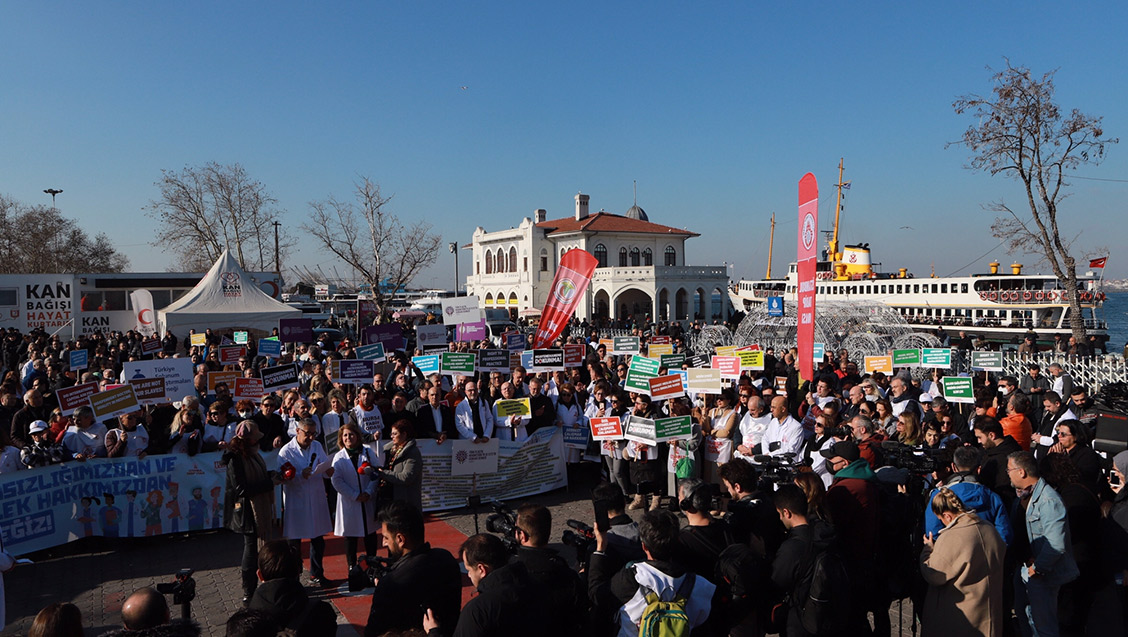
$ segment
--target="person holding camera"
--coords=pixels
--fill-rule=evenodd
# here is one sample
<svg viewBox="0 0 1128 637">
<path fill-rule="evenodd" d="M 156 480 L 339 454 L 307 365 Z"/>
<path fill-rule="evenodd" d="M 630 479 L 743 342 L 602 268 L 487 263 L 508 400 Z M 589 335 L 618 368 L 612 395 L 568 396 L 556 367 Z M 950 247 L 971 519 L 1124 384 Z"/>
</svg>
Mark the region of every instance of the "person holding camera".
<svg viewBox="0 0 1128 637">
<path fill-rule="evenodd" d="M 770 561 L 782 542 L 785 531 L 774 508 L 772 493 L 760 489 L 755 468 L 749 463 L 731 461 L 720 466 L 720 475 L 723 485 L 731 497 L 726 518 L 733 539 L 739 543 L 748 544 L 753 537 L 763 544 L 764 552 L 763 557 Z"/>
<path fill-rule="evenodd" d="M 336 635 L 337 627 L 336 612 L 328 602 L 321 600 L 311 600 L 299 580 L 302 569 L 301 551 L 286 540 L 275 540 L 264 543 L 257 556 L 257 576 L 261 583 L 255 591 L 248 608 L 266 611 L 282 627 L 290 630 L 298 637 L 320 637 L 324 635 Z"/>
<path fill-rule="evenodd" d="M 449 631 L 457 624 L 461 602 L 461 575 L 458 563 L 447 550 L 432 547 L 425 540 L 425 526 L 422 512 L 410 504 L 400 501 L 392 501 L 379 514 L 382 535 L 393 561 L 387 572 L 377 579 L 365 632 L 366 637 L 375 637 L 390 631 L 405 631 L 414 628 L 423 628 L 423 617 L 428 611 L 437 623 Z"/>
<path fill-rule="evenodd" d="M 606 555 L 608 559 L 620 562 L 617 570 L 628 563 L 642 560 L 646 559 L 641 547 L 638 524 L 626 513 L 626 498 L 621 488 L 617 484 L 603 482 L 592 491 L 593 503 L 599 503 L 606 511 L 608 523 Z"/>
<path fill-rule="evenodd" d="M 581 586 L 579 576 L 555 550 L 548 548 L 552 525 L 551 512 L 543 505 L 526 503 L 517 508 L 514 532 L 518 545 L 514 560 L 524 565 L 539 596 L 547 601 L 549 614 L 548 621 L 542 622 L 546 635 L 571 635 L 582 628 L 582 619 L 587 609 L 587 601 Z"/>
</svg>

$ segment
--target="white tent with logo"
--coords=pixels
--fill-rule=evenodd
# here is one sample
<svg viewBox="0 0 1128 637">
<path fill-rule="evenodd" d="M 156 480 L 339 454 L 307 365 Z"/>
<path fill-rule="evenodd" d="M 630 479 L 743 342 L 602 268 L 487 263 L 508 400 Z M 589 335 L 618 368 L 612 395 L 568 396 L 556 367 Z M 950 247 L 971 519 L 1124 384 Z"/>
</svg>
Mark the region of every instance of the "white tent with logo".
<svg viewBox="0 0 1128 637">
<path fill-rule="evenodd" d="M 185 295 L 159 312 L 160 333 L 170 329 L 179 340 L 185 338 L 192 328 L 199 334 L 210 328 L 214 332 L 249 331 L 259 336 L 269 335 L 280 319 L 301 317 L 302 312 L 276 300 L 260 288 L 258 283 L 240 267 L 236 260 L 226 249 L 201 281 Z"/>
</svg>

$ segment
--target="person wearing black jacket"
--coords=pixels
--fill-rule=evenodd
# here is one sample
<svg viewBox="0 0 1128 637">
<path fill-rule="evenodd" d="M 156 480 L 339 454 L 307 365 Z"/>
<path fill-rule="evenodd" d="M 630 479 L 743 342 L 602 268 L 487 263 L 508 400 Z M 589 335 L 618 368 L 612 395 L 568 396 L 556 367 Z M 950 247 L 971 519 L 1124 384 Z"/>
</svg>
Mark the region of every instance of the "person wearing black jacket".
<svg viewBox="0 0 1128 637">
<path fill-rule="evenodd" d="M 779 517 L 788 534 L 778 550 L 772 563 L 771 580 L 777 591 L 777 598 L 791 600 L 786 621 L 786 637 L 806 637 L 810 635 L 802 626 L 798 613 L 799 607 L 794 601 L 802 598 L 806 591 L 802 590 L 804 576 L 810 568 L 816 556 L 830 545 L 834 534 L 829 526 L 821 522 L 809 523 L 807 518 L 808 504 L 806 496 L 798 486 L 791 484 L 784 484 L 776 491 L 774 501 Z M 772 618 L 779 623 L 784 618 Z"/>
<path fill-rule="evenodd" d="M 1015 498 L 1015 491 L 1007 474 L 1007 457 L 1010 453 L 1023 450 L 1018 442 L 1011 436 L 1004 436 L 1002 426 L 996 419 L 988 416 L 982 416 L 975 419 L 974 430 L 977 441 L 987 454 L 981 467 L 979 475 L 980 482 L 998 493 L 1009 509 Z"/>
<path fill-rule="evenodd" d="M 552 526 L 551 514 L 546 506 L 535 504 L 524 504 L 517 508 L 515 530 L 519 545 L 514 561 L 524 564 L 538 597 L 547 601 L 549 615 L 541 621 L 541 634 L 562 636 L 576 634 L 583 626 L 582 622 L 587 610 L 587 602 L 578 575 L 557 552 L 547 547 Z"/>
<path fill-rule="evenodd" d="M 443 394 L 440 386 L 434 385 L 426 393 L 427 402 L 416 411 L 415 418 L 415 438 L 420 439 L 436 439 L 442 442 L 448 439 L 458 439 L 453 410 L 449 406 L 442 404 Z"/>
<path fill-rule="evenodd" d="M 439 634 L 448 635 L 453 630 L 458 620 L 461 598 L 461 575 L 458 563 L 447 550 L 432 547 L 425 540 L 424 520 L 421 511 L 403 501 L 392 501 L 379 514 L 384 542 L 395 560 L 387 572 L 377 580 L 364 635 L 373 637 L 392 631 L 404 631 L 414 628 L 423 628 L 424 609 L 430 609 L 432 615 L 441 627 Z"/>
<path fill-rule="evenodd" d="M 299 579 L 302 568 L 301 554 L 285 540 L 274 540 L 265 543 L 259 551 L 257 576 L 261 582 L 250 600 L 249 608 L 265 611 L 271 615 L 280 626 L 293 630 L 298 637 L 314 637 L 337 635 L 337 613 L 327 601 L 310 600 Z"/>
<path fill-rule="evenodd" d="M 746 545 L 752 536 L 756 536 L 763 544 L 765 552 L 763 557 L 770 561 L 782 542 L 785 532 L 774 507 L 772 493 L 759 490 L 755 471 L 751 464 L 742 460 L 734 460 L 720 466 L 719 474 L 732 499 L 729 503 L 727 521 L 734 540 Z"/>
<path fill-rule="evenodd" d="M 535 431 L 541 428 L 555 425 L 556 412 L 551 398 L 544 393 L 543 384 L 539 377 L 534 377 L 529 380 L 529 385 L 531 417 L 526 426 L 527 433 L 531 435 Z"/>
</svg>

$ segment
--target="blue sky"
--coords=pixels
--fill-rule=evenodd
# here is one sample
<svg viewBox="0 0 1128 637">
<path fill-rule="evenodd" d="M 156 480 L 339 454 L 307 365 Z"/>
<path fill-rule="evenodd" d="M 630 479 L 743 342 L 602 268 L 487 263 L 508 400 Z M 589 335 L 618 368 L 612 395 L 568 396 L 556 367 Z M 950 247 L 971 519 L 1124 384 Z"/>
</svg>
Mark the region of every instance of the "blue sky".
<svg viewBox="0 0 1128 637">
<path fill-rule="evenodd" d="M 1076 229 L 1078 252 L 1127 244 L 1124 203 L 1128 182 L 1093 180 L 1128 180 L 1128 78 L 1123 71 L 1128 10 L 1123 3 L 973 2 L 932 3 L 628 2 L 108 3 L 0 2 L 0 192 L 29 203 L 49 201 L 42 189 L 63 188 L 58 207 L 89 230 L 109 232 L 139 271 L 167 269 L 165 251 L 148 243 L 156 224 L 142 214 L 162 169 L 238 161 L 274 195 L 292 225 L 303 223 L 311 200 L 347 195 L 358 175 L 367 175 L 395 196 L 392 209 L 404 219 L 424 217 L 449 241 L 468 242 L 475 226 L 507 228 L 542 207 L 553 217 L 570 215 L 576 191 L 590 194 L 592 209 L 623 213 L 632 203 L 632 179 L 651 221 L 695 230 L 703 236 L 689 242 L 690 264 L 734 263 L 733 276 L 762 276 L 766 265 L 768 219 L 777 212 L 776 268 L 793 258 L 797 181 L 809 170 L 821 181 L 823 229 L 831 226 L 837 162 L 844 156 L 851 188 L 842 228 L 845 242 L 868 241 L 886 270 L 907 266 L 918 276 L 950 274 L 988 252 L 964 273 L 985 271 L 991 257 L 1008 264 L 1012 258 L 990 234 L 991 217 L 982 205 L 998 200 L 1022 204 L 1018 182 L 964 170 L 966 150 L 946 147 L 970 122 L 950 109 L 955 95 L 990 91 L 988 66 L 1001 67 L 1005 56 L 1038 72 L 1057 68 L 1058 103 L 1103 116 L 1107 135 L 1124 137 L 1101 166 L 1081 167 L 1062 216 Z M 453 258 L 445 252 L 415 285 L 453 286 Z M 286 265 L 331 263 L 307 241 Z M 1128 277 L 1128 253 L 1110 258 L 1107 277 Z M 462 254 L 461 273 L 469 272 L 469 254 Z"/>
</svg>

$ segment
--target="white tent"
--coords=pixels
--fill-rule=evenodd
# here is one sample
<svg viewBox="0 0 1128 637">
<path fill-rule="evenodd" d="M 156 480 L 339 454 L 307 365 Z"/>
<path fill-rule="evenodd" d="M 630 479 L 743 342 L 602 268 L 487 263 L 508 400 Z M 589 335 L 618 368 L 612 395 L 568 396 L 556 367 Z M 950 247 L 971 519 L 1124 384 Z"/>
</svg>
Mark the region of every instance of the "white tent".
<svg viewBox="0 0 1128 637">
<path fill-rule="evenodd" d="M 231 330 L 244 330 L 263 335 L 269 335 L 272 329 L 278 327 L 279 319 L 300 317 L 303 312 L 276 300 L 260 289 L 258 285 L 239 265 L 236 259 L 225 250 L 201 281 L 184 296 L 159 312 L 160 333 L 170 329 L 179 338 L 185 338 L 190 328 L 201 334 L 209 328 L 216 332 Z"/>
</svg>

